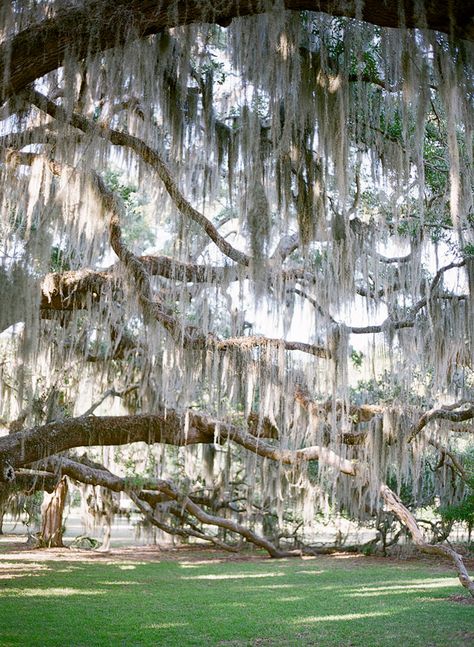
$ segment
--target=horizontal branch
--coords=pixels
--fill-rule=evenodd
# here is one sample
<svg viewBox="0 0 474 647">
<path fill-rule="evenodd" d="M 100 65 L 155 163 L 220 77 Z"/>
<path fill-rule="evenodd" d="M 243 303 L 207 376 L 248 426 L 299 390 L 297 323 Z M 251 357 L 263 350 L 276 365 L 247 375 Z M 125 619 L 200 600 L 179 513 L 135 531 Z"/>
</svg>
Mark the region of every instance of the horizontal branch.
<svg viewBox="0 0 474 647">
<path fill-rule="evenodd" d="M 415 425 L 407 439 L 408 442 L 412 442 L 416 436 L 420 433 L 427 424 L 434 420 L 445 420 L 457 423 L 466 421 L 474 418 L 474 403 L 463 400 L 455 404 L 433 409 L 423 414 L 416 425 Z M 456 409 L 467 404 L 470 406 L 459 411 L 454 410 Z"/>
<path fill-rule="evenodd" d="M 164 409 L 154 414 L 71 418 L 42 425 L 0 438 L 0 481 L 12 480 L 16 468 L 27 465 L 72 448 L 91 446 L 122 445 L 141 441 L 149 444 L 158 443 L 182 446 L 204 443 L 214 443 L 217 438 L 220 442 L 229 440 L 262 457 L 271 459 L 287 465 L 301 466 L 309 461 L 320 461 L 346 474 L 354 476 L 356 472 L 356 465 L 351 461 L 341 458 L 333 451 L 323 447 L 315 446 L 294 450 L 282 449 L 264 442 L 262 438 L 246 432 L 234 425 L 214 419 L 193 411 L 188 411 L 181 414 L 173 410 Z"/>
<path fill-rule="evenodd" d="M 266 550 L 272 558 L 278 558 L 288 556 L 288 553 L 278 550 L 270 541 L 246 527 L 230 519 L 207 513 L 203 508 L 195 503 L 187 496 L 181 494 L 169 481 L 163 481 L 163 485 L 160 488 L 160 490 L 179 503 L 186 511 L 192 515 L 202 523 L 222 528 L 235 533 L 241 536 L 251 543 Z"/>
<path fill-rule="evenodd" d="M 78 60 L 135 39 L 143 38 L 171 27 L 198 22 L 206 22 L 228 25 L 234 17 L 260 13 L 268 9 L 269 4 L 258 0 L 240 0 L 199 2 L 195 0 L 164 0 L 158 4 L 155 0 L 85 0 L 80 3 L 57 10 L 50 18 L 28 27 L 2 44 L 0 48 L 0 101 L 16 94 L 37 79 L 61 66 L 67 56 L 69 60 Z M 432 0 L 424 5 L 425 11 L 420 15 L 416 0 L 408 0 L 403 3 L 404 10 L 403 21 L 406 27 L 428 28 L 445 32 L 464 39 L 474 40 L 471 3 L 461 0 L 447 3 L 443 0 Z M 336 16 L 359 17 L 374 24 L 387 27 L 398 27 L 401 23 L 398 3 L 382 3 L 378 0 L 366 0 L 361 6 L 341 0 L 284 0 L 285 8 L 298 11 L 305 10 L 326 12 Z"/>
<path fill-rule="evenodd" d="M 318 345 L 301 342 L 283 340 L 285 339 L 270 338 L 263 336 L 255 335 L 253 336 L 246 336 L 226 339 L 218 341 L 214 343 L 216 349 L 221 351 L 236 348 L 243 350 L 249 350 L 253 348 L 261 347 L 266 348 L 270 347 L 277 348 L 284 348 L 285 350 L 292 351 L 296 350 L 329 360 L 331 356 L 329 349 Z"/>
<path fill-rule="evenodd" d="M 42 280 L 40 306 L 41 310 L 71 310 L 87 308 L 93 302 L 105 291 L 119 285 L 120 277 L 116 272 L 117 266 L 115 265 L 104 270 L 96 270 L 89 268 L 59 272 L 48 273 Z M 223 285 L 250 277 L 248 270 L 236 265 L 227 265 L 216 266 L 183 262 L 164 255 L 145 255 L 137 257 L 151 277 L 157 276 L 179 282 L 219 284 Z M 268 271 L 266 280 L 269 284 L 281 281 L 290 281 L 300 279 L 299 273 L 290 270 Z"/>
</svg>

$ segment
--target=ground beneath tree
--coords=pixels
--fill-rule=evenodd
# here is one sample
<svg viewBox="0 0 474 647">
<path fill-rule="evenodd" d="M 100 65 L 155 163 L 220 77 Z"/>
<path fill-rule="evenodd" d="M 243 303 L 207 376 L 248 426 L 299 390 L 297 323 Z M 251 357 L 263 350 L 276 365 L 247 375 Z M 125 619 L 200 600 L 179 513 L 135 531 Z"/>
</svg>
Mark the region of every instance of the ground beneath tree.
<svg viewBox="0 0 474 647">
<path fill-rule="evenodd" d="M 40 563 L 45 562 L 103 562 L 110 563 L 178 561 L 184 563 L 206 564 L 225 562 L 250 562 L 267 561 L 272 558 L 262 552 L 245 550 L 240 553 L 229 553 L 202 545 L 180 545 L 176 546 L 162 545 L 115 547 L 108 551 L 74 548 L 30 548 L 25 541 L 18 541 L 18 535 L 3 536 L 0 541 L 0 580 L 9 578 L 15 571 L 15 561 L 24 560 Z M 397 567 L 411 563 L 425 564 L 429 568 L 439 572 L 454 572 L 450 564 L 436 557 L 410 553 L 402 558 L 398 557 L 369 556 L 341 551 L 330 555 L 321 555 L 296 557 L 293 559 L 314 560 L 327 568 L 333 563 L 344 561 L 344 568 L 351 570 L 363 568 L 370 564 L 380 564 Z M 474 599 L 461 593 L 449 596 L 450 601 L 465 605 L 474 605 Z M 463 558 L 469 571 L 474 571 L 474 558 Z"/>
<path fill-rule="evenodd" d="M 271 559 L 266 553 L 250 550 L 244 550 L 240 553 L 229 553 L 202 545 L 146 545 L 122 547 L 113 547 L 109 551 L 75 548 L 30 548 L 25 541 L 18 541 L 18 535 L 0 537 L 0 569 L 5 561 L 28 560 L 39 562 L 51 561 L 108 562 L 149 562 L 174 561 L 200 563 L 267 561 Z M 371 564 L 380 564 L 399 567 L 405 564 L 424 564 L 441 572 L 454 572 L 449 562 L 436 557 L 410 552 L 402 557 L 368 555 L 349 553 L 342 551 L 329 555 L 297 556 L 293 559 L 318 561 L 322 565 L 328 566 L 332 563 L 340 563 L 343 559 L 345 569 L 359 569 Z M 464 561 L 469 571 L 474 571 L 474 557 L 464 557 Z M 453 600 L 457 597 L 452 595 Z"/>
<path fill-rule="evenodd" d="M 104 644 L 131 644 L 128 637 L 133 636 L 133 645 L 154 645 L 214 647 L 349 647 L 392 647 L 397 642 L 415 647 L 474 646 L 472 619 L 473 607 L 448 563 L 422 557 L 382 557 L 343 553 L 272 560 L 262 553 L 249 551 L 236 555 L 201 546 L 149 546 L 115 547 L 108 553 L 77 548 L 32 549 L 19 536 L 0 537 L 0 580 L 2 616 L 0 645 L 43 645 L 45 631 L 54 631 L 55 647 L 70 643 L 71 621 L 78 644 Z M 474 562 L 471 558 L 469 568 L 474 571 Z M 27 619 L 18 626 L 18 617 Z"/>
</svg>

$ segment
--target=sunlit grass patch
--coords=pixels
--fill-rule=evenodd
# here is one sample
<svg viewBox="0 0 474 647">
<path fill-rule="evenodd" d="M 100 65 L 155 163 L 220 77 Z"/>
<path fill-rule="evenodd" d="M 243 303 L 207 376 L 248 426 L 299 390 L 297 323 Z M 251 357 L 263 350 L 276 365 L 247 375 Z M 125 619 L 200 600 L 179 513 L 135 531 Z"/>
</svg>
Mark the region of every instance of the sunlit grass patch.
<svg viewBox="0 0 474 647">
<path fill-rule="evenodd" d="M 390 612 L 370 612 L 368 613 L 354 613 L 334 615 L 312 616 L 298 618 L 294 620 L 294 624 L 303 624 L 319 622 L 347 621 L 356 620 L 363 618 L 370 618 L 390 615 Z"/>
<path fill-rule="evenodd" d="M 311 561 L 291 560 L 214 561 L 207 559 L 191 561 L 134 562 L 134 569 L 122 568 L 132 563 L 113 561 L 68 562 L 64 557 L 60 562 L 29 563 L 10 559 L 3 563 L 3 574 L 27 573 L 23 579 L 0 582 L 0 646 L 97 647 L 101 646 L 140 647 L 205 647 L 223 645 L 246 647 L 261 645 L 277 646 L 358 647 L 441 647 L 464 644 L 473 627 L 473 607 L 450 601 L 449 596 L 463 591 L 450 572 L 424 565 L 367 560 L 363 569 L 359 558 L 356 570 L 347 567 L 353 562 L 323 557 Z"/>
<path fill-rule="evenodd" d="M 0 597 L 57 597 L 74 596 L 78 595 L 87 596 L 101 595 L 106 594 L 106 591 L 93 589 L 89 590 L 76 589 L 65 587 L 57 588 L 50 587 L 46 588 L 10 588 L 0 591 Z"/>
<path fill-rule="evenodd" d="M 226 573 L 218 574 L 186 575 L 186 576 L 181 575 L 179 579 L 186 580 L 227 580 L 231 579 L 235 580 L 242 579 L 249 579 L 266 578 L 283 576 L 286 575 L 282 572 L 268 572 L 266 573 L 240 573 L 230 574 Z"/>
</svg>

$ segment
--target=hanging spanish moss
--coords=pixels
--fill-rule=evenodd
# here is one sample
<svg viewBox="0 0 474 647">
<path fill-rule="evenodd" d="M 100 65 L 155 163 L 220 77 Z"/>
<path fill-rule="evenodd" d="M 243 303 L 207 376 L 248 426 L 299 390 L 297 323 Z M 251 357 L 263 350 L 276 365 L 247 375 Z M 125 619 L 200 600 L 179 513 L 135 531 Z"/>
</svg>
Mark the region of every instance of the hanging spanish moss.
<svg viewBox="0 0 474 647">
<path fill-rule="evenodd" d="M 3 3 L 1 13 L 3 100 L 1 119 L 0 327 L 0 419 L 22 419 L 24 428 L 82 415 L 111 388 L 125 393 L 121 402 L 130 415 L 160 414 L 168 425 L 176 414 L 183 422 L 181 448 L 157 445 L 129 456 L 136 472 L 155 479 L 179 478 L 182 491 L 239 503 L 224 512 L 260 531 L 271 517 L 283 525 L 289 508 L 309 523 L 316 512 L 341 511 L 366 520 L 379 505 L 380 482 L 412 485 L 414 499 L 421 501 L 428 487 L 446 501 L 456 497 L 441 472 L 426 470 L 426 458 L 448 443 L 449 422 L 414 432 L 424 411 L 458 402 L 461 414 L 473 396 L 472 300 L 473 206 L 473 44 L 427 28 L 409 29 L 377 26 L 349 17 L 285 9 L 283 2 L 270 3 L 266 12 L 217 24 L 207 7 L 201 19 L 185 25 L 178 2 L 162 3 L 165 26 L 155 33 L 128 19 L 122 3 L 97 2 L 80 37 L 68 41 L 57 69 L 46 70 L 21 87 L 8 80 L 16 62 L 12 38 L 42 21 L 66 19 L 69 5 L 61 0 Z M 203 415 L 214 431 L 203 444 L 185 447 L 199 430 L 195 415 Z M 53 392 L 60 393 L 61 412 L 46 414 L 46 402 Z M 100 26 L 107 20 L 117 31 L 112 43 Z M 100 412 L 115 412 L 105 401 Z M 313 450 L 310 460 L 297 452 Z M 120 467 L 107 459 L 105 467 Z"/>
</svg>

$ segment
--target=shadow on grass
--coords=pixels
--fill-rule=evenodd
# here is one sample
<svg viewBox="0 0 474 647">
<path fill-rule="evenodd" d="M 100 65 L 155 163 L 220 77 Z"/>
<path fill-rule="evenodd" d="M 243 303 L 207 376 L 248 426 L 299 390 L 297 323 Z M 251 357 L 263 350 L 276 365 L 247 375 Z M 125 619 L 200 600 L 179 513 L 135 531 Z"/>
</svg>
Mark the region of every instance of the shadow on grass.
<svg viewBox="0 0 474 647">
<path fill-rule="evenodd" d="M 0 580 L 0 645 L 91 647 L 106 645 L 123 647 L 161 645 L 168 647 L 224 645 L 297 645 L 381 647 L 399 645 L 406 647 L 440 647 L 471 644 L 472 608 L 447 601 L 447 596 L 460 592 L 456 578 L 427 567 L 402 566 L 398 568 L 381 563 L 355 569 L 347 568 L 348 562 L 325 560 L 302 564 L 300 560 L 274 561 L 200 563 L 160 562 L 70 562 L 63 559 L 57 562 L 1 562 L 0 573 L 12 578 Z"/>
</svg>

